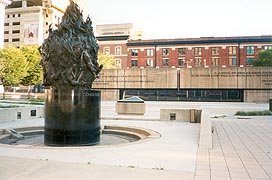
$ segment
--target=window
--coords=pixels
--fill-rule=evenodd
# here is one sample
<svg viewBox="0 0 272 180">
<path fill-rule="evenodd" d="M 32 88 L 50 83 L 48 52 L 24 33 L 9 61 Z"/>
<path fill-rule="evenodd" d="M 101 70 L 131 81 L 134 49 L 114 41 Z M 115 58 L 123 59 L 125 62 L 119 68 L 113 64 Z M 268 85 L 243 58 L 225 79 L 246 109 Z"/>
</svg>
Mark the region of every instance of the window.
<svg viewBox="0 0 272 180">
<path fill-rule="evenodd" d="M 7 15 L 7 18 L 10 18 L 10 15 Z"/>
<path fill-rule="evenodd" d="M 146 66 L 149 67 L 153 67 L 154 66 L 154 62 L 153 59 L 147 59 L 146 62 Z"/>
<path fill-rule="evenodd" d="M 120 68 L 121 68 L 121 59 L 115 59 L 115 67 Z"/>
<path fill-rule="evenodd" d="M 15 14 L 13 14 L 13 17 L 15 17 Z"/>
<path fill-rule="evenodd" d="M 169 49 L 167 48 L 163 48 L 162 51 L 162 55 L 164 56 L 168 56 L 169 54 Z"/>
<path fill-rule="evenodd" d="M 103 55 L 110 55 L 110 47 L 104 47 L 103 53 L 105 54 Z"/>
<path fill-rule="evenodd" d="M 229 47 L 229 54 L 232 55 L 236 55 L 236 47 Z"/>
<path fill-rule="evenodd" d="M 131 52 L 131 56 L 138 56 L 138 49 L 132 49 Z"/>
<path fill-rule="evenodd" d="M 18 17 L 21 17 L 20 13 L 19 15 L 18 13 Z"/>
<path fill-rule="evenodd" d="M 254 54 L 254 46 L 247 46 L 246 49 L 246 54 Z"/>
<path fill-rule="evenodd" d="M 16 25 L 20 25 L 20 22 L 14 22 L 11 24 L 15 26 Z"/>
<path fill-rule="evenodd" d="M 12 32 L 13 34 L 17 34 L 20 33 L 20 30 L 13 30 Z"/>
<path fill-rule="evenodd" d="M 21 40 L 18 38 L 14 38 L 13 40 L 12 38 L 12 42 L 19 42 Z"/>
<path fill-rule="evenodd" d="M 121 48 L 122 47 L 119 46 L 115 47 L 115 55 L 121 55 Z"/>
<path fill-rule="evenodd" d="M 264 50 L 268 50 L 272 49 L 272 45 L 265 45 L 264 48 Z"/>
<path fill-rule="evenodd" d="M 132 68 L 133 67 L 137 67 L 138 65 L 138 60 L 132 60 L 131 63 Z"/>
<path fill-rule="evenodd" d="M 9 39 L 4 39 L 4 42 L 9 42 Z"/>
<path fill-rule="evenodd" d="M 164 67 L 169 66 L 169 59 L 163 59 L 162 62 L 162 66 Z"/>
<path fill-rule="evenodd" d="M 154 56 L 154 50 L 152 49 L 147 49 L 146 52 L 147 52 L 147 56 Z"/>
<path fill-rule="evenodd" d="M 254 58 L 252 57 L 247 57 L 246 59 L 246 63 L 247 65 L 251 65 L 251 64 L 254 60 Z"/>
<path fill-rule="evenodd" d="M 194 55 L 202 55 L 202 48 L 201 47 L 198 47 L 194 48 Z"/>
<path fill-rule="evenodd" d="M 212 50 L 212 55 L 219 55 L 219 47 L 213 47 Z"/>
<path fill-rule="evenodd" d="M 197 67 L 201 67 L 202 65 L 202 58 L 195 58 L 194 61 L 194 66 Z"/>
<path fill-rule="evenodd" d="M 178 48 L 178 55 L 181 56 L 185 55 L 185 48 Z"/>
<path fill-rule="evenodd" d="M 4 34 L 9 34 L 9 31 L 4 31 Z"/>
<path fill-rule="evenodd" d="M 4 26 L 9 26 L 9 23 L 4 23 Z"/>
<path fill-rule="evenodd" d="M 212 58 L 212 66 L 218 66 L 219 64 L 219 58 Z"/>
<path fill-rule="evenodd" d="M 237 58 L 235 57 L 230 57 L 229 60 L 229 65 L 232 66 L 236 66 L 237 64 Z"/>
<path fill-rule="evenodd" d="M 178 66 L 180 67 L 184 67 L 185 65 L 185 59 L 180 58 L 179 60 L 178 58 Z"/>
<path fill-rule="evenodd" d="M 46 26 L 47 25 L 50 23 L 46 22 Z"/>
</svg>

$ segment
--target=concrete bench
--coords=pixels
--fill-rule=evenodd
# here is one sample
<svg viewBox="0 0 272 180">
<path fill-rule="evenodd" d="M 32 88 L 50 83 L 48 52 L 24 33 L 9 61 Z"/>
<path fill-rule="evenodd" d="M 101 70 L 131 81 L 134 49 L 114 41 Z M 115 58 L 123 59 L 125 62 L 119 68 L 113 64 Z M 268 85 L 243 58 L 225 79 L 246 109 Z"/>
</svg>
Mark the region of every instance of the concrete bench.
<svg viewBox="0 0 272 180">
<path fill-rule="evenodd" d="M 160 109 L 160 120 L 164 120 L 181 121 L 195 123 L 200 123 L 201 121 L 201 109 Z"/>
</svg>

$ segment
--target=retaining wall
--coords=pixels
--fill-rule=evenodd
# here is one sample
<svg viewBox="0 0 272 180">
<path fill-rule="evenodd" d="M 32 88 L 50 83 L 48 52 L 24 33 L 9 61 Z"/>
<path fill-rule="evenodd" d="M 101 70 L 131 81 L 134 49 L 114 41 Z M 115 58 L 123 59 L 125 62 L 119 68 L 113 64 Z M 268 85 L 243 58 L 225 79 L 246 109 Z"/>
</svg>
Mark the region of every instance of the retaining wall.
<svg viewBox="0 0 272 180">
<path fill-rule="evenodd" d="M 25 107 L 7 108 L 0 108 L 0 122 L 3 121 L 21 120 L 33 119 L 40 118 L 44 118 L 44 107 L 38 107 L 40 106 L 35 107 L 31 106 L 33 107 Z"/>
</svg>

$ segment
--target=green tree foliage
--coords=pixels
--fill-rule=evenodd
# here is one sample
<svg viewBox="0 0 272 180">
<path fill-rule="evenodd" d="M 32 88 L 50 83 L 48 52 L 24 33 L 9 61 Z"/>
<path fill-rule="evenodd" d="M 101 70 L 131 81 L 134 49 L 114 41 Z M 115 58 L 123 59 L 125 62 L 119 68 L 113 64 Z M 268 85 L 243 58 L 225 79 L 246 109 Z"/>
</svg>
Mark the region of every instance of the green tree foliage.
<svg viewBox="0 0 272 180">
<path fill-rule="evenodd" d="M 27 75 L 28 65 L 27 59 L 20 49 L 15 47 L 6 47 L 8 48 L 1 49 L 0 52 L 0 62 L 1 66 L 0 72 L 0 76 L 2 80 L 4 86 L 15 85 L 16 85 L 20 84 L 21 80 Z"/>
<path fill-rule="evenodd" d="M 251 64 L 254 66 L 272 66 L 272 49 L 268 49 L 270 50 L 260 50 L 258 53 L 258 59 L 257 61 L 253 61 Z"/>
<path fill-rule="evenodd" d="M 103 65 L 103 69 L 116 69 L 119 68 L 115 66 L 115 60 L 113 56 L 109 55 L 105 55 L 101 53 L 99 53 L 98 58 L 99 64 L 102 64 Z"/>
<path fill-rule="evenodd" d="M 41 82 L 42 80 L 42 69 L 40 65 L 39 66 L 40 60 L 40 55 L 38 51 L 38 46 L 22 46 L 20 49 L 26 58 L 28 63 L 28 66 L 27 75 L 22 79 L 21 84 L 24 85 L 34 85 Z"/>
</svg>

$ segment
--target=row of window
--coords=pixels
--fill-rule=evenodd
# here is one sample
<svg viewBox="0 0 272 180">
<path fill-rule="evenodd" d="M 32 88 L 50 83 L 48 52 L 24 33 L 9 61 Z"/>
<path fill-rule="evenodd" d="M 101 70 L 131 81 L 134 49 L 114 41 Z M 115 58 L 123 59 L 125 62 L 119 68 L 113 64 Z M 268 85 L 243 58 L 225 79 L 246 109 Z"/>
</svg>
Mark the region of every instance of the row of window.
<svg viewBox="0 0 272 180">
<path fill-rule="evenodd" d="M 13 26 L 20 25 L 20 22 L 13 22 L 12 24 Z M 9 26 L 11 24 L 7 23 L 4 23 L 4 26 Z"/>
<path fill-rule="evenodd" d="M 19 34 L 20 32 L 20 30 L 14 30 L 13 29 L 12 34 Z M 4 31 L 4 34 L 9 34 L 9 31 Z"/>
<path fill-rule="evenodd" d="M 20 38 L 14 38 L 13 37 L 12 42 L 19 42 L 20 40 Z M 4 42 L 9 42 L 9 39 L 4 39 Z"/>
<path fill-rule="evenodd" d="M 185 62 L 187 61 L 183 58 L 179 58 L 178 61 L 178 67 L 186 67 L 194 65 L 194 67 L 202 67 L 207 65 L 206 59 L 199 58 L 191 59 L 192 60 Z M 237 66 L 237 58 L 235 57 L 229 57 L 229 66 Z M 211 65 L 214 66 L 219 66 L 220 64 L 220 59 L 218 58 L 212 58 L 211 61 Z M 170 65 L 170 60 L 168 59 L 162 59 L 162 66 L 165 67 L 169 67 Z M 146 66 L 149 67 L 154 67 L 154 60 L 152 59 L 147 59 L 146 62 Z M 246 60 L 246 64 L 249 65 L 250 65 L 253 60 L 254 62 L 254 58 L 250 57 L 247 57 Z M 138 60 L 131 60 L 131 66 L 133 67 L 137 67 L 138 65 Z"/>
<path fill-rule="evenodd" d="M 115 55 L 121 55 L 122 54 L 122 50 L 121 46 L 117 46 L 116 48 L 115 46 Z M 104 55 L 110 55 L 110 47 L 104 47 L 103 52 Z"/>
<path fill-rule="evenodd" d="M 249 55 L 253 55 L 255 54 L 255 50 L 254 46 L 246 46 L 246 54 Z M 194 50 L 193 51 L 195 56 L 201 56 L 202 54 L 202 47 L 196 47 L 192 49 Z M 228 48 L 229 55 L 236 55 L 237 53 L 237 47 L 233 46 L 229 47 Z M 219 55 L 220 49 L 219 47 L 212 47 L 211 50 L 212 55 Z M 185 56 L 186 48 L 178 48 L 178 55 L 181 56 Z M 162 48 L 162 56 L 169 56 L 169 48 Z M 154 49 L 146 49 L 146 56 L 154 56 Z M 131 52 L 131 56 L 138 56 L 138 49 L 132 49 Z M 271 45 L 267 45 L 263 47 L 264 50 L 271 49 L 272 49 L 272 47 Z"/>
<path fill-rule="evenodd" d="M 225 89 L 148 89 L 144 88 L 146 89 L 120 89 L 120 98 L 126 97 L 137 96 L 146 101 L 166 101 L 164 100 L 171 101 L 202 101 L 202 102 L 206 101 L 211 101 L 238 102 L 242 102 L 243 100 L 243 90 Z"/>
<path fill-rule="evenodd" d="M 9 18 L 13 17 L 14 19 L 16 16 L 16 14 L 13 14 L 12 16 L 8 14 L 6 17 Z M 21 14 L 17 14 L 17 17 L 21 17 Z"/>
</svg>

